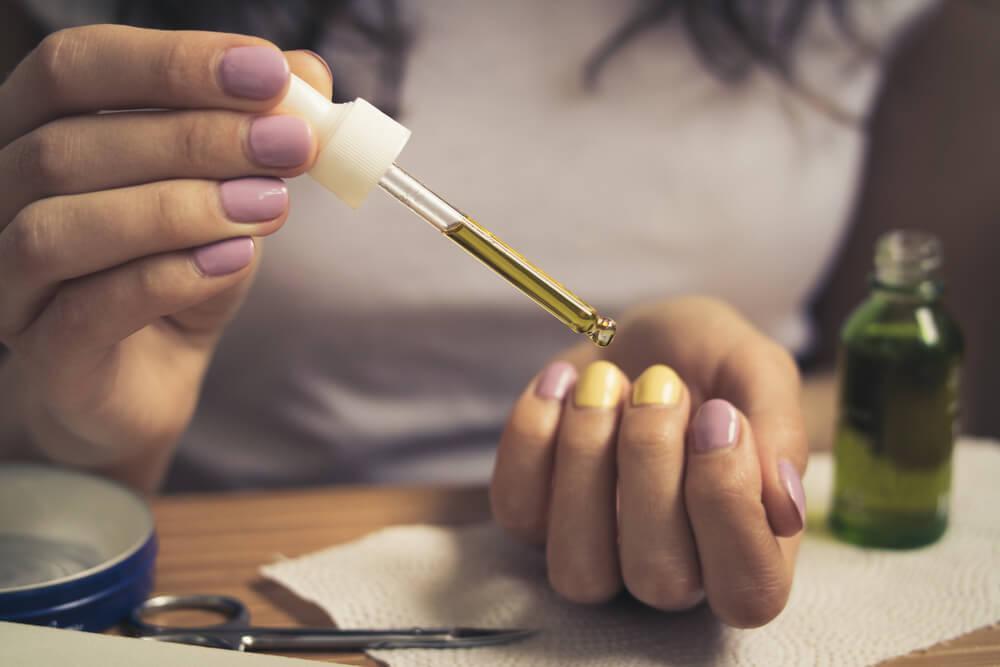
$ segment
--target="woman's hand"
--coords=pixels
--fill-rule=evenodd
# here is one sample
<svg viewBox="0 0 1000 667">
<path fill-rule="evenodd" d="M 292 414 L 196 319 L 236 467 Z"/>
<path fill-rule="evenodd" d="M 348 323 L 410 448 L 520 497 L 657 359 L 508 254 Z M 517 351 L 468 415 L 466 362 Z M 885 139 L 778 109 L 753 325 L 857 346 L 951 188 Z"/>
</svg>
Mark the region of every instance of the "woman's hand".
<svg viewBox="0 0 1000 667">
<path fill-rule="evenodd" d="M 201 32 L 165 32 L 114 26 L 90 26 L 51 34 L 23 61 L 0 88 L 0 340 L 11 352 L 3 375 L 23 403 L 22 414 L 35 446 L 58 462 L 104 469 L 139 486 L 155 486 L 173 445 L 191 418 L 204 370 L 222 328 L 235 311 L 251 279 L 260 250 L 254 239 L 280 229 L 287 215 L 288 197 L 280 177 L 301 174 L 313 160 L 317 146 L 305 121 L 271 111 L 287 89 L 289 66 L 328 96 L 332 85 L 324 63 L 303 51 L 284 54 L 268 42 L 251 37 Z"/>
<path fill-rule="evenodd" d="M 588 603 L 606 601 L 624 588 L 641 601 L 664 610 L 687 609 L 705 598 L 721 621 L 740 628 L 764 625 L 782 611 L 789 593 L 799 535 L 804 525 L 805 500 L 800 481 L 808 451 L 799 401 L 799 380 L 795 362 L 730 308 L 712 299 L 686 298 L 641 308 L 621 322 L 619 338 L 604 352 L 587 344 L 573 349 L 534 378 L 515 405 L 499 447 L 491 490 L 492 507 L 498 522 L 517 538 L 546 546 L 549 580 L 556 591 L 570 600 Z"/>
</svg>

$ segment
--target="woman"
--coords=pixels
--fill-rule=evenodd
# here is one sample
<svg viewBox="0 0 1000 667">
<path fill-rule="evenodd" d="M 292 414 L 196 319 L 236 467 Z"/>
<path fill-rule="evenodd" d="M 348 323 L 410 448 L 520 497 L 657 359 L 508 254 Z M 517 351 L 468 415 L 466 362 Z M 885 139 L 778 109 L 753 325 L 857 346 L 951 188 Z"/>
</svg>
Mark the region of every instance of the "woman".
<svg viewBox="0 0 1000 667">
<path fill-rule="evenodd" d="M 357 2 L 306 24 L 254 2 L 240 32 L 306 25 L 348 88 L 394 108 L 415 134 L 401 161 L 602 310 L 622 314 L 619 339 L 604 353 L 586 344 L 571 346 L 565 331 L 383 197 L 354 215 L 309 181 L 279 182 L 308 170 L 316 143 L 305 122 L 276 110 L 291 70 L 329 96 L 332 82 L 322 58 L 300 50 L 283 54 L 263 39 L 230 34 L 155 32 L 104 24 L 54 33 L 25 58 L 0 90 L 1 340 L 9 348 L 0 383 L 19 403 L 4 424 L 28 454 L 100 471 L 144 489 L 156 489 L 171 465 L 168 489 L 368 481 L 484 479 L 501 427 L 491 492 L 496 517 L 515 537 L 547 545 L 551 584 L 571 601 L 600 602 L 623 589 L 660 609 L 684 609 L 706 599 L 724 623 L 757 626 L 776 616 L 787 598 L 806 507 L 799 480 L 808 453 L 793 353 L 804 354 L 812 338 L 804 308 L 843 236 L 867 137 L 851 122 L 868 114 L 883 70 L 836 14 L 842 3 L 791 3 L 787 14 L 752 13 L 756 28 L 687 3 L 653 3 L 637 14 L 598 0 L 566 6 L 526 1 L 510 3 L 422 3 L 410 49 L 404 19 Z M 885 48 L 922 9 L 919 3 L 865 23 Z M 189 27 L 188 13 L 162 17 L 152 3 L 120 3 L 126 18 L 149 25 Z M 712 47 L 719 26 L 739 37 Z M 93 111 L 118 109 L 163 109 L 94 116 Z M 759 27 L 789 31 L 774 42 Z M 504 424 L 513 394 L 528 383 Z M 575 85 L 583 69 L 594 90 Z M 682 4 L 688 21 L 670 16 Z M 683 298 L 694 291 L 718 298 Z"/>
</svg>

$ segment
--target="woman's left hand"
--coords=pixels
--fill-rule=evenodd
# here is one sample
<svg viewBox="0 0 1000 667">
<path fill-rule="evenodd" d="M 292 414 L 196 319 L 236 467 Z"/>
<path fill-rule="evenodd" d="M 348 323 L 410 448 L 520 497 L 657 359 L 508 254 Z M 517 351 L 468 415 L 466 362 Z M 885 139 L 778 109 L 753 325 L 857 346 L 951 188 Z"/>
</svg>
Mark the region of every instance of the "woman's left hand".
<svg viewBox="0 0 1000 667">
<path fill-rule="evenodd" d="M 549 582 L 558 593 L 574 602 L 595 603 L 610 599 L 624 588 L 644 603 L 663 610 L 684 610 L 706 599 L 719 619 L 738 628 L 760 626 L 775 618 L 788 600 L 798 543 L 805 519 L 805 500 L 800 481 L 809 453 L 799 400 L 799 376 L 793 359 L 728 306 L 707 298 L 682 298 L 637 309 L 621 323 L 619 338 L 605 351 L 586 344 L 572 349 L 533 379 L 515 405 L 499 447 L 491 489 L 492 510 L 499 523 L 517 538 L 546 546 Z"/>
</svg>

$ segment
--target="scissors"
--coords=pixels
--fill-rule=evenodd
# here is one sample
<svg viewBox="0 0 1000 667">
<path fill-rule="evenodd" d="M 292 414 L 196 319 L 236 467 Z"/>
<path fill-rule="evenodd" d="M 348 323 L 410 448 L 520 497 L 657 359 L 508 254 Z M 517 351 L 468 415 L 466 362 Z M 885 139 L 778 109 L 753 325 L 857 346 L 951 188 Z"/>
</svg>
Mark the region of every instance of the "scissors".
<svg viewBox="0 0 1000 667">
<path fill-rule="evenodd" d="M 247 606 L 237 598 L 220 595 L 160 595 L 148 599 L 131 612 L 126 624 L 133 635 L 145 639 L 190 644 L 241 651 L 285 651 L 306 650 L 355 651 L 375 649 L 428 648 L 465 648 L 497 645 L 524 639 L 536 633 L 532 630 L 455 627 L 448 628 L 353 629 L 321 628 L 277 628 L 252 626 Z M 146 621 L 149 614 L 179 610 L 199 610 L 218 613 L 224 618 L 217 624 L 195 627 L 177 627 Z"/>
</svg>

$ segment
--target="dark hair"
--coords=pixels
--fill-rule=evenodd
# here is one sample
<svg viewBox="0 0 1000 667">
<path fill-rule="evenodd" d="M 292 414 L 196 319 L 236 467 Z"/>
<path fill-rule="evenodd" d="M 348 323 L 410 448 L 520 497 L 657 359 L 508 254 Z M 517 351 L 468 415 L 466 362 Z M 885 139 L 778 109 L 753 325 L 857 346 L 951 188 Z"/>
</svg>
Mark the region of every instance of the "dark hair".
<svg viewBox="0 0 1000 667">
<path fill-rule="evenodd" d="M 584 67 L 584 80 L 590 88 L 595 85 L 603 67 L 619 50 L 644 30 L 668 20 L 681 20 L 694 50 L 707 68 L 717 76 L 729 82 L 743 79 L 755 66 L 767 68 L 789 81 L 794 80 L 794 50 L 807 19 L 817 5 L 825 6 L 843 35 L 860 48 L 865 47 L 851 25 L 846 0 L 788 0 L 782 3 L 771 0 L 641 0 L 639 8 L 597 48 Z"/>
<path fill-rule="evenodd" d="M 259 35 L 286 49 L 312 48 L 330 59 L 322 44 L 331 24 L 354 33 L 356 41 L 380 53 L 377 59 L 378 89 L 371 100 L 390 113 L 399 111 L 399 91 L 411 36 L 396 0 L 199 0 L 196 4 L 182 0 L 118 0 L 118 22 L 149 27 L 215 30 Z M 708 70 L 725 81 L 739 81 L 755 67 L 764 67 L 794 84 L 794 49 L 810 13 L 820 4 L 828 10 L 844 36 L 861 49 L 866 49 L 849 22 L 847 0 L 640 0 L 635 11 L 597 47 L 583 67 L 583 80 L 588 87 L 595 87 L 606 64 L 635 37 L 651 27 L 670 20 L 681 20 L 692 46 Z M 355 95 L 338 75 L 337 98 L 351 98 Z"/>
<path fill-rule="evenodd" d="M 411 34 L 404 25 L 398 0 L 203 0 L 194 3 L 183 0 L 118 0 L 116 21 L 122 24 L 161 29 L 195 29 L 255 35 L 267 39 L 283 49 L 308 49 L 316 51 L 333 64 L 338 75 L 335 96 L 336 101 L 347 101 L 362 94 L 392 116 L 399 110 L 399 96 Z M 330 49 L 339 45 L 342 49 L 369 50 L 375 75 L 374 90 L 363 90 L 348 68 L 337 67 L 337 54 Z M 334 32 L 333 40 L 327 36 Z"/>
</svg>

